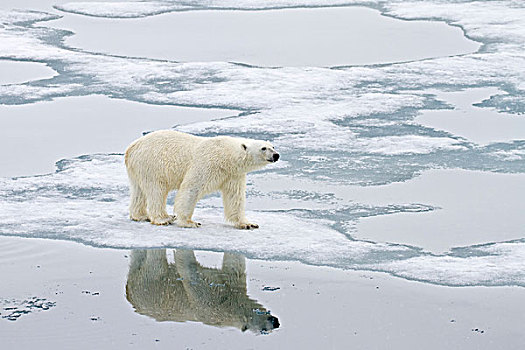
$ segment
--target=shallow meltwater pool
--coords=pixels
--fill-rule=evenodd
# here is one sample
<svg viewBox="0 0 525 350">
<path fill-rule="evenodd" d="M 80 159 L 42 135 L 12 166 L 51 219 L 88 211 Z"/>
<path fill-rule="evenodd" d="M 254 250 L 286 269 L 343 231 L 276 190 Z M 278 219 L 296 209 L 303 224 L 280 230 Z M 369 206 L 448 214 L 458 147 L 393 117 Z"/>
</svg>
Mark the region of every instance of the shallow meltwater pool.
<svg viewBox="0 0 525 350">
<path fill-rule="evenodd" d="M 429 349 L 440 349 L 452 339 L 463 348 L 478 348 L 487 342 L 502 344 L 507 348 L 524 339 L 519 331 L 525 306 L 522 302 L 525 295 L 525 288 L 452 288 L 412 282 L 378 273 L 307 266 L 300 263 L 254 260 L 237 253 L 224 253 L 175 249 L 113 249 L 88 247 L 77 243 L 13 237 L 0 237 L 0 273 L 3 278 L 0 290 L 0 345 L 4 348 L 31 349 L 37 347 L 60 349 L 99 349 L 132 348 L 255 349 L 287 347 L 304 349 L 326 347 L 327 338 L 334 349 L 346 349 L 349 344 L 356 347 L 401 348 L 408 340 L 419 344 L 430 339 Z"/>
<path fill-rule="evenodd" d="M 110 54 L 153 58 L 187 62 L 214 61 L 235 62 L 259 66 L 333 66 L 373 64 L 398 62 L 471 53 L 479 48 L 480 44 L 466 38 L 460 28 L 449 26 L 442 22 L 414 21 L 404 21 L 383 16 L 376 10 L 358 7 L 343 7 L 339 8 L 293 9 L 257 11 L 208 10 L 170 13 L 152 17 L 120 20 L 71 15 L 67 14 L 62 18 L 49 24 L 55 27 L 72 31 L 74 35 L 65 40 L 67 45 L 85 50 Z"/>
<path fill-rule="evenodd" d="M 9 61 L 0 59 L 0 85 L 13 84 L 18 84 L 34 80 L 49 79 L 57 74 L 54 70 L 41 63 L 31 62 Z"/>
</svg>

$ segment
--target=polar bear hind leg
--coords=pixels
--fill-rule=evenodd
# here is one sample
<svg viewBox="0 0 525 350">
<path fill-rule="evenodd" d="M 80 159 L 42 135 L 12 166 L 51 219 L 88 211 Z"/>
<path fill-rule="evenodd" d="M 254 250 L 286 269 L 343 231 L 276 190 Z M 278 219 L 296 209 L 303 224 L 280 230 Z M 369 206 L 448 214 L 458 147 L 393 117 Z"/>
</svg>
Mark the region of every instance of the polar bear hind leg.
<svg viewBox="0 0 525 350">
<path fill-rule="evenodd" d="M 145 184 L 145 188 L 143 188 L 143 193 L 147 193 L 146 201 L 147 215 L 151 223 L 157 225 L 166 225 L 170 224 L 174 221 L 174 217 L 168 214 L 166 210 L 166 204 L 168 192 L 164 190 L 155 184 Z"/>
<path fill-rule="evenodd" d="M 138 185 L 134 181 L 130 179 L 131 184 L 130 189 L 131 194 L 130 197 L 130 204 L 129 208 L 130 214 L 130 218 L 135 221 L 147 221 L 148 219 L 146 207 L 146 198 L 144 194 Z"/>
</svg>

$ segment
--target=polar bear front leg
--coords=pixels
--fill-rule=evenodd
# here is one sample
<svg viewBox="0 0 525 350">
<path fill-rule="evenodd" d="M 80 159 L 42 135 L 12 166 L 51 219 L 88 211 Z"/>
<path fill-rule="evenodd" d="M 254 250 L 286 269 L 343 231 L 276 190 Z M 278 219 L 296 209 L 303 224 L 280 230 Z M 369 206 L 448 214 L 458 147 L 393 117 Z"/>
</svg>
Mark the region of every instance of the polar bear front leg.
<svg viewBox="0 0 525 350">
<path fill-rule="evenodd" d="M 250 221 L 245 216 L 246 178 L 245 174 L 227 180 L 223 185 L 221 189 L 224 209 L 224 213 L 226 220 L 234 224 L 235 227 L 241 229 L 251 229 L 260 228 L 257 224 L 248 222 Z"/>
</svg>

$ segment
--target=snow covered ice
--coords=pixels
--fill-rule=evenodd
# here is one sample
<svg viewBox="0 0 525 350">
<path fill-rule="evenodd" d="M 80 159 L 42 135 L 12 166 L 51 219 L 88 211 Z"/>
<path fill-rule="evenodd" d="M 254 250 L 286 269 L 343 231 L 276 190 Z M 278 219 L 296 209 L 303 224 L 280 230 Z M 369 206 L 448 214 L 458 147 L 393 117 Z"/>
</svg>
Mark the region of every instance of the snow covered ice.
<svg viewBox="0 0 525 350">
<path fill-rule="evenodd" d="M 171 247 L 240 252 L 251 258 L 300 261 L 309 264 L 351 269 L 382 271 L 405 278 L 455 286 L 525 286 L 525 220 L 513 215 L 512 240 L 503 232 L 479 241 L 475 232 L 465 233 L 469 244 L 449 247 L 438 254 L 415 244 L 359 237 L 359 222 L 364 218 L 432 215 L 442 210 L 441 204 L 414 198 L 407 202 L 396 196 L 369 204 L 352 197 L 352 188 L 370 189 L 413 180 L 433 169 L 496 173 L 525 179 L 525 139 L 501 138 L 494 142 L 480 142 L 450 130 L 420 124 L 415 119 L 427 110 L 453 110 L 457 106 L 438 93 L 490 88 L 490 93 L 475 103 L 477 107 L 502 113 L 522 124 L 525 110 L 525 5 L 518 1 L 345 1 L 192 1 L 84 2 L 60 2 L 54 13 L 5 9 L 0 12 L 0 62 L 30 62 L 45 65 L 57 73 L 41 78 L 0 85 L 0 104 L 17 106 L 64 97 L 98 95 L 150 104 L 227 109 L 241 111 L 227 117 L 173 126 L 178 130 L 205 136 L 224 134 L 270 140 L 280 152 L 284 162 L 248 177 L 248 217 L 259 223 L 262 229 L 247 232 L 235 230 L 223 222 L 221 205 L 216 195 L 203 200 L 194 214 L 203 225 L 198 231 L 130 222 L 127 215 L 128 187 L 120 149 L 58 161 L 55 174 L 0 179 L 0 234 L 77 241 L 96 246 L 136 248 Z M 410 59 L 399 62 L 367 65 L 343 64 L 332 67 L 296 66 L 266 67 L 243 62 L 167 60 L 97 52 L 69 46 L 66 39 L 76 34 L 59 28 L 53 21 L 72 13 L 116 22 L 120 18 L 140 18 L 173 12 L 229 9 L 241 15 L 247 10 L 294 9 L 351 5 L 367 6 L 398 20 L 439 20 L 461 29 L 469 40 L 480 43 L 479 49 L 459 54 Z M 490 208 L 493 198 L 480 195 L 479 207 Z M 514 196 L 522 199 L 525 193 L 523 186 L 516 187 Z M 525 210 L 523 202 L 516 201 L 516 211 Z M 498 186 L 505 186 L 505 179 L 498 178 Z"/>
</svg>

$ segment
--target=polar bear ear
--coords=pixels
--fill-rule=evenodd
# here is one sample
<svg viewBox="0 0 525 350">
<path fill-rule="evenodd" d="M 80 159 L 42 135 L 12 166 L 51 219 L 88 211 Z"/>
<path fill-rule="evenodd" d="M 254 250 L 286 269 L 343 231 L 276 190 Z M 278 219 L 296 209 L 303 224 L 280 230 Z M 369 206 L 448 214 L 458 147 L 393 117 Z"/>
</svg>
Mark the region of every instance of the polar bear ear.
<svg viewBox="0 0 525 350">
<path fill-rule="evenodd" d="M 244 150 L 247 150 L 247 147 L 244 143 L 241 145 Z"/>
</svg>

